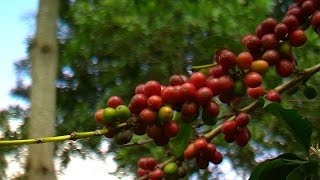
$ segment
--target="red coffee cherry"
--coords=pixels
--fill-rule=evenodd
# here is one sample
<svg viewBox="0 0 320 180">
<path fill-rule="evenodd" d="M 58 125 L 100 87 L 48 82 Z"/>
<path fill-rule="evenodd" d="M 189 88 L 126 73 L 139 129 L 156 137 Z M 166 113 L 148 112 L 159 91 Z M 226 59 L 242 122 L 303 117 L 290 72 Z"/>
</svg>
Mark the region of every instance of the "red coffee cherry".
<svg viewBox="0 0 320 180">
<path fill-rule="evenodd" d="M 219 94 L 221 90 L 221 80 L 218 78 L 210 77 L 212 78 L 208 78 L 206 83 L 206 87 L 210 88 L 212 92 L 212 95 L 215 96 Z"/>
<path fill-rule="evenodd" d="M 245 146 L 248 142 L 250 138 L 250 133 L 248 128 L 247 127 L 243 127 L 242 129 L 241 127 L 235 135 L 235 141 L 238 146 Z"/>
<path fill-rule="evenodd" d="M 241 52 L 236 58 L 236 63 L 239 68 L 243 70 L 249 69 L 251 67 L 253 60 L 253 59 L 252 55 L 248 52 Z"/>
<path fill-rule="evenodd" d="M 134 109 L 140 113 L 141 110 L 147 107 L 147 97 L 143 94 L 138 94 L 134 95 L 131 99 L 131 103 L 130 101 L 131 107 L 130 109 Z M 130 112 L 134 114 L 136 113 L 132 112 Z"/>
<path fill-rule="evenodd" d="M 288 29 L 286 25 L 284 23 L 280 23 L 276 25 L 274 31 L 275 36 L 280 40 L 284 40 L 286 37 L 288 33 Z"/>
<path fill-rule="evenodd" d="M 231 68 L 232 67 L 236 64 L 236 57 L 234 53 L 228 50 L 223 50 L 221 53 L 219 61 L 222 67 L 222 68 L 226 70 Z"/>
<path fill-rule="evenodd" d="M 172 75 L 169 79 L 169 83 L 171 86 L 180 85 L 181 85 L 186 82 L 187 78 L 185 76 L 179 75 Z"/>
<path fill-rule="evenodd" d="M 292 31 L 297 29 L 299 25 L 299 21 L 296 16 L 292 15 L 287 15 L 283 18 L 282 23 L 286 25 L 288 29 L 288 32 L 292 32 Z"/>
<path fill-rule="evenodd" d="M 213 94 L 210 88 L 206 87 L 202 87 L 196 91 L 196 94 L 195 99 L 200 105 L 204 105 L 210 102 L 213 96 Z"/>
<path fill-rule="evenodd" d="M 159 96 L 157 95 L 153 95 L 149 97 L 147 101 L 148 107 L 152 108 L 150 109 L 155 109 L 155 110 L 159 109 L 162 105 L 163 104 L 162 102 L 162 98 Z"/>
<path fill-rule="evenodd" d="M 234 83 L 233 79 L 229 76 L 227 75 L 223 75 L 225 76 L 222 76 L 219 78 L 221 83 L 221 87 L 220 88 L 221 92 L 231 92 L 233 88 L 234 84 Z"/>
<path fill-rule="evenodd" d="M 233 121 L 227 121 L 223 123 L 221 127 L 221 131 L 225 134 L 234 134 L 236 132 L 237 128 L 238 127 L 237 122 L 232 120 Z"/>
<path fill-rule="evenodd" d="M 209 163 L 209 157 L 202 153 L 200 153 L 196 158 L 196 163 L 198 168 L 201 169 L 206 169 L 208 167 Z"/>
<path fill-rule="evenodd" d="M 294 67 L 292 63 L 288 60 L 287 59 L 283 59 L 279 61 L 276 65 L 276 70 L 277 74 L 283 77 L 287 77 L 291 75 L 293 73 Z"/>
<path fill-rule="evenodd" d="M 181 85 L 181 94 L 185 101 L 186 100 L 193 100 L 195 97 L 196 91 L 196 87 L 191 83 L 188 82 Z"/>
<path fill-rule="evenodd" d="M 202 114 L 206 116 L 215 117 L 217 117 L 220 111 L 218 104 L 212 100 L 209 103 L 203 106 L 202 107 Z"/>
<path fill-rule="evenodd" d="M 273 18 L 269 17 L 270 18 L 266 18 L 261 24 L 263 31 L 267 33 L 273 33 L 275 28 L 277 24 L 277 20 Z"/>
<path fill-rule="evenodd" d="M 247 95 L 250 97 L 254 99 L 258 99 L 259 96 L 263 96 L 265 93 L 265 91 L 263 87 L 261 86 L 259 86 L 255 88 L 248 88 L 247 91 Z"/>
<path fill-rule="evenodd" d="M 247 35 L 249 36 L 245 36 L 243 40 L 243 42 L 247 49 L 251 52 L 251 51 L 255 51 L 259 49 L 260 48 L 262 43 L 261 42 L 260 38 L 255 35 Z"/>
<path fill-rule="evenodd" d="M 311 24 L 313 28 L 319 28 L 320 26 L 320 10 L 318 10 L 314 12 L 311 18 Z"/>
<path fill-rule="evenodd" d="M 147 124 L 151 124 L 155 122 L 157 117 L 157 112 L 149 108 L 147 108 L 143 109 L 140 113 L 139 118 L 140 116 L 141 120 Z"/>
<path fill-rule="evenodd" d="M 211 163 L 212 162 L 213 164 L 217 164 L 216 165 L 221 163 L 223 161 L 223 157 L 221 153 L 219 151 L 215 151 L 214 155 L 209 157 L 211 158 L 209 159 Z"/>
<path fill-rule="evenodd" d="M 270 49 L 274 49 L 278 46 L 279 42 L 279 41 L 275 35 L 276 34 L 271 33 L 263 35 L 261 39 L 262 47 L 267 50 Z"/>
<path fill-rule="evenodd" d="M 147 161 L 145 163 L 148 169 L 150 170 L 154 170 L 156 166 L 157 163 L 155 159 L 151 157 L 147 157 L 145 161 Z"/>
<path fill-rule="evenodd" d="M 193 73 L 190 77 L 188 82 L 192 84 L 197 88 L 195 89 L 198 89 L 205 86 L 206 84 L 206 77 L 203 73 L 199 72 L 194 72 L 196 73 Z"/>
<path fill-rule="evenodd" d="M 136 86 L 135 90 L 135 94 L 144 94 L 144 90 L 145 84 L 140 84 Z"/>
<path fill-rule="evenodd" d="M 307 40 L 307 36 L 305 32 L 302 30 L 299 29 L 294 31 L 290 33 L 289 34 L 289 41 L 291 45 L 295 47 L 299 47 L 303 45 L 304 45 Z"/>
<path fill-rule="evenodd" d="M 145 82 L 144 93 L 147 97 L 153 96 L 151 95 L 156 95 L 160 96 L 161 94 L 161 87 L 160 83 L 154 80 L 150 80 L 152 81 L 148 81 L 146 84 Z"/>
<path fill-rule="evenodd" d="M 122 101 L 121 97 L 117 96 L 111 96 L 107 101 L 107 106 L 112 108 L 116 108 L 118 106 L 123 104 L 123 99 Z"/>
<path fill-rule="evenodd" d="M 272 50 L 267 50 L 263 53 L 262 58 L 264 60 L 271 66 L 271 65 L 275 65 L 280 59 L 280 55 L 279 55 L 278 51 L 271 49 Z"/>
<path fill-rule="evenodd" d="M 240 127 L 244 127 L 245 126 L 249 123 L 250 119 L 250 118 L 249 114 L 245 113 L 246 112 L 243 112 L 239 113 L 236 117 L 235 121 L 236 121 L 238 126 Z"/>
<path fill-rule="evenodd" d="M 268 90 L 265 96 L 266 99 L 273 102 L 277 102 L 280 103 L 281 101 L 281 96 L 277 91 L 273 90 L 269 90 L 269 92 Z"/>
<path fill-rule="evenodd" d="M 141 168 L 138 168 L 137 173 L 138 176 L 141 177 L 146 175 L 150 172 L 149 171 Z"/>
<path fill-rule="evenodd" d="M 150 172 L 149 171 L 149 176 L 150 180 L 160 180 L 164 177 L 164 173 L 161 169 L 157 168 L 156 169 Z"/>
<path fill-rule="evenodd" d="M 175 121 L 170 121 L 166 122 L 163 126 L 164 130 L 164 135 L 167 137 L 172 138 L 178 135 L 180 129 L 178 125 Z"/>
<path fill-rule="evenodd" d="M 262 83 L 262 77 L 259 73 L 253 72 L 249 72 L 248 75 L 247 73 L 243 79 L 245 83 L 248 87 L 253 88 L 260 86 Z"/>
<path fill-rule="evenodd" d="M 196 151 L 202 151 L 207 149 L 207 146 L 208 144 L 205 138 L 199 138 L 195 140 L 194 144 Z"/>
<path fill-rule="evenodd" d="M 183 103 L 181 110 L 181 113 L 184 115 L 191 117 L 193 117 L 197 115 L 199 110 L 199 106 L 196 102 L 192 101 L 185 101 L 187 102 Z"/>
<path fill-rule="evenodd" d="M 195 147 L 194 143 L 190 143 L 187 147 L 186 150 L 185 150 L 183 155 L 185 159 L 189 159 L 189 160 L 194 158 L 197 154 L 198 152 L 196 148 Z"/>
<path fill-rule="evenodd" d="M 218 64 L 213 67 L 209 69 L 209 75 L 215 77 L 213 78 L 218 78 L 222 76 L 227 74 L 227 72 L 222 68 L 221 64 Z"/>
<path fill-rule="evenodd" d="M 161 126 L 157 124 L 151 124 L 147 126 L 146 130 L 147 134 L 149 137 L 154 139 L 157 138 L 161 137 L 163 135 L 163 131 L 162 126 Z"/>
</svg>

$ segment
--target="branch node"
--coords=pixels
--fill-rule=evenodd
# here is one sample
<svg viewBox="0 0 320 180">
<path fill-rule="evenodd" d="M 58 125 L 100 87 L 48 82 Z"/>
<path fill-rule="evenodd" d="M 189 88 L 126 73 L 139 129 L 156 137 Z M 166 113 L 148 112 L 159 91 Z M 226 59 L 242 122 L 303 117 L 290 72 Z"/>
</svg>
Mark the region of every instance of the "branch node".
<svg viewBox="0 0 320 180">
<path fill-rule="evenodd" d="M 102 135 L 100 131 L 99 130 L 95 130 L 97 131 L 94 131 L 94 135 L 97 136 L 98 136 Z"/>
<path fill-rule="evenodd" d="M 77 140 L 76 135 L 77 135 L 77 131 L 76 133 L 75 131 L 71 133 L 70 136 L 70 140 L 74 140 L 73 141 Z"/>
<path fill-rule="evenodd" d="M 40 138 L 36 138 L 35 140 L 37 144 L 44 143 L 44 140 Z"/>
</svg>

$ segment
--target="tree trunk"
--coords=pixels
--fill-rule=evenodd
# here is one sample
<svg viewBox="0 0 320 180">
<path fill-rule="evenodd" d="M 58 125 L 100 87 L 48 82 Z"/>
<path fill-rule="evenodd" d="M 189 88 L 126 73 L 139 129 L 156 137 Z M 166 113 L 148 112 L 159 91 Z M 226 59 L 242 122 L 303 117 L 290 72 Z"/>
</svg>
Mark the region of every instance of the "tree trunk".
<svg viewBox="0 0 320 180">
<path fill-rule="evenodd" d="M 46 136 L 53 136 L 55 133 L 54 127 L 56 114 L 55 110 L 56 108 L 56 87 L 55 83 L 57 71 L 58 57 L 58 51 L 56 33 L 57 29 L 58 9 L 58 0 L 40 0 L 37 18 L 37 25 L 36 34 L 33 42 L 30 47 L 30 55 L 32 67 L 31 107 L 31 118 L 29 124 L 29 137 L 34 138 Z M 29 151 L 26 174 L 27 179 L 32 180 L 51 180 L 56 179 L 53 160 L 54 158 L 54 143 L 44 143 L 46 144 L 30 145 L 29 147 Z"/>
</svg>

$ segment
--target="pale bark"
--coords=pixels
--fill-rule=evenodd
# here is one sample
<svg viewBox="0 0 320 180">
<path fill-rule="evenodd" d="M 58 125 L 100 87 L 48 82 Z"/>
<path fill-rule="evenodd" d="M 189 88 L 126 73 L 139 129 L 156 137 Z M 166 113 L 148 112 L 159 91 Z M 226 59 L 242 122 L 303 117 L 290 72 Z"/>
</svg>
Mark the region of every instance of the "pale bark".
<svg viewBox="0 0 320 180">
<path fill-rule="evenodd" d="M 55 83 L 57 71 L 58 57 L 58 51 L 56 34 L 57 30 L 58 8 L 58 0 L 40 0 L 37 18 L 37 24 L 35 37 L 30 46 L 30 55 L 32 67 L 31 107 L 31 118 L 29 124 L 29 137 L 34 138 L 48 136 L 53 136 L 55 133 L 54 127 L 56 114 L 56 87 Z M 53 160 L 54 158 L 54 143 L 45 143 L 47 144 L 30 145 L 26 171 L 26 178 L 30 180 L 51 180 L 56 179 Z"/>
</svg>

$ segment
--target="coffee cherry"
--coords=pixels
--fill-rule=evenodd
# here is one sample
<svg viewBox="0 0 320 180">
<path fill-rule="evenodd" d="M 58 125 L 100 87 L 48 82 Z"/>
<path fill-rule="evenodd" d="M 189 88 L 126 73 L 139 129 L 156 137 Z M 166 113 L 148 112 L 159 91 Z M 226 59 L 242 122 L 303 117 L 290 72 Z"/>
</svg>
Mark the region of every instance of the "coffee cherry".
<svg viewBox="0 0 320 180">
<path fill-rule="evenodd" d="M 294 67 L 293 65 L 289 60 L 285 59 L 281 59 L 276 65 L 276 70 L 277 74 L 283 77 L 287 77 L 291 75 L 293 73 Z"/>
<path fill-rule="evenodd" d="M 244 82 L 248 87 L 253 88 L 260 86 L 262 83 L 262 77 L 259 73 L 253 72 L 248 72 L 250 73 L 246 74 L 244 78 L 243 77 Z"/>
<path fill-rule="evenodd" d="M 208 157 L 205 155 L 198 155 L 196 158 L 196 163 L 198 168 L 201 169 L 206 169 L 208 167 L 209 163 L 209 157 Z"/>
<path fill-rule="evenodd" d="M 149 176 L 150 180 L 160 180 L 164 177 L 164 173 L 161 169 L 157 168 L 156 169 L 150 172 L 149 171 Z"/>
<path fill-rule="evenodd" d="M 245 146 L 248 142 L 250 138 L 250 133 L 248 128 L 244 127 L 242 129 L 241 127 L 235 135 L 235 141 L 238 146 Z"/>
<path fill-rule="evenodd" d="M 317 94 L 317 91 L 315 87 L 311 85 L 305 85 L 304 90 L 303 88 L 303 93 L 306 98 L 308 99 L 312 99 L 316 98 Z"/>
<path fill-rule="evenodd" d="M 232 95 L 236 96 L 240 96 L 240 97 L 244 95 L 246 91 L 246 86 L 243 81 L 242 79 L 238 79 L 234 81 L 234 87 L 232 93 Z"/>
<path fill-rule="evenodd" d="M 177 164 L 173 162 L 166 164 L 164 168 L 164 171 L 165 175 L 172 175 L 177 174 L 178 168 Z"/>
<path fill-rule="evenodd" d="M 146 175 L 150 172 L 149 171 L 141 168 L 138 168 L 137 173 L 139 177 L 141 177 Z"/>
<path fill-rule="evenodd" d="M 157 117 L 157 112 L 149 108 L 147 108 L 143 109 L 140 113 L 139 118 L 140 116 L 141 120 L 147 124 L 151 124 L 155 122 Z"/>
<path fill-rule="evenodd" d="M 234 98 L 233 94 L 231 93 L 233 92 L 221 92 L 218 97 L 218 98 L 222 103 L 226 103 L 227 104 L 231 102 Z"/>
<path fill-rule="evenodd" d="M 229 69 L 236 64 L 236 57 L 234 53 L 228 50 L 223 50 L 221 53 L 221 55 L 219 61 L 223 69 L 227 70 L 228 69 Z"/>
<path fill-rule="evenodd" d="M 149 97 L 147 101 L 148 108 L 149 106 L 151 109 L 155 109 L 155 110 L 159 109 L 162 105 L 163 101 L 162 103 L 162 98 L 160 96 L 156 95 L 153 95 Z"/>
<path fill-rule="evenodd" d="M 112 108 L 116 108 L 118 106 L 123 104 L 123 99 L 122 101 L 121 97 L 117 96 L 111 96 L 107 101 L 107 106 Z"/>
<path fill-rule="evenodd" d="M 206 76 L 202 73 L 198 72 L 194 72 L 196 73 L 193 73 L 190 77 L 188 82 L 192 84 L 197 88 L 195 89 L 198 89 L 205 86 L 206 84 Z"/>
<path fill-rule="evenodd" d="M 132 113 L 137 115 L 138 114 L 145 108 L 147 107 L 147 97 L 143 94 L 138 94 L 134 95 L 131 99 L 130 105 L 131 104 L 129 108 L 131 112 Z"/>
<path fill-rule="evenodd" d="M 226 73 L 223 69 L 221 65 L 222 64 L 218 64 L 213 67 L 209 69 L 209 76 L 213 76 L 214 78 L 218 78 L 224 75 L 226 75 Z"/>
<path fill-rule="evenodd" d="M 169 83 L 171 86 L 180 85 L 181 85 L 187 81 L 185 81 L 186 79 L 187 78 L 179 75 L 172 75 L 169 79 Z"/>
<path fill-rule="evenodd" d="M 154 139 L 155 138 L 161 137 L 163 135 L 163 131 L 162 126 L 161 126 L 157 124 L 149 124 L 151 125 L 147 125 L 146 131 L 148 136 L 149 136 L 149 137 Z"/>
<path fill-rule="evenodd" d="M 161 93 L 161 96 L 164 103 L 174 104 L 178 102 L 180 100 L 181 94 L 181 90 L 180 90 L 174 86 L 168 86 L 164 88 Z"/>
<path fill-rule="evenodd" d="M 178 135 L 180 129 L 178 125 L 175 121 L 170 121 L 166 122 L 163 126 L 164 130 L 164 135 L 169 138 L 172 138 Z"/>
<path fill-rule="evenodd" d="M 237 115 L 235 120 L 237 124 L 239 127 L 243 127 L 247 125 L 248 124 L 250 120 L 250 116 L 246 113 L 244 112 L 242 112 Z"/>
<path fill-rule="evenodd" d="M 185 115 L 190 117 L 194 117 L 194 116 L 198 115 L 199 107 L 200 106 L 196 103 L 192 101 L 185 101 L 187 102 L 183 103 L 181 110 L 181 113 Z"/>
<path fill-rule="evenodd" d="M 186 100 L 193 100 L 195 96 L 196 92 L 196 87 L 191 83 L 188 82 L 181 85 L 181 94 L 185 101 Z"/>
<path fill-rule="evenodd" d="M 218 104 L 212 100 L 210 102 L 202 107 L 202 114 L 208 116 L 213 117 L 217 117 L 220 111 Z"/>
<path fill-rule="evenodd" d="M 211 92 L 212 90 L 212 95 L 215 96 L 219 94 L 221 89 L 221 80 L 218 78 L 211 77 L 210 79 L 210 76 L 207 80 L 206 85 L 206 87 L 210 88 Z"/>
<path fill-rule="evenodd" d="M 136 86 L 135 90 L 135 94 L 144 94 L 144 90 L 145 84 L 138 84 L 140 85 Z"/>
<path fill-rule="evenodd" d="M 266 99 L 273 102 L 277 102 L 280 103 L 281 101 L 281 96 L 277 91 L 273 90 L 269 90 L 269 92 L 268 90 L 265 96 Z"/>
<path fill-rule="evenodd" d="M 257 36 L 257 37 L 262 38 L 262 36 L 266 34 L 268 32 L 265 32 L 261 24 L 257 26 L 255 33 Z"/>
<path fill-rule="evenodd" d="M 95 114 L 95 119 L 97 123 L 101 125 L 105 125 L 105 123 L 103 121 L 103 113 L 104 109 L 100 109 L 96 111 Z"/>
<path fill-rule="evenodd" d="M 165 136 L 161 135 L 163 136 L 153 138 L 154 142 L 157 146 L 164 146 L 168 144 L 169 140 L 169 138 Z"/>
<path fill-rule="evenodd" d="M 276 50 L 270 49 L 272 50 L 268 50 L 263 53 L 262 58 L 264 60 L 270 65 L 274 65 L 280 60 L 280 56 L 278 52 Z M 257 61 L 253 62 L 254 63 Z M 252 66 L 251 69 L 253 68 Z"/>
<path fill-rule="evenodd" d="M 306 1 L 302 3 L 301 8 L 304 15 L 307 16 L 311 15 L 317 8 L 315 2 L 312 0 L 306 0 Z"/>
<path fill-rule="evenodd" d="M 194 158 L 198 152 L 196 148 L 195 147 L 194 143 L 190 143 L 185 150 L 183 154 L 183 155 L 185 159 L 189 159 L 189 160 Z"/>
<path fill-rule="evenodd" d="M 195 99 L 200 105 L 204 105 L 211 101 L 211 100 L 213 96 L 211 89 L 207 87 L 202 87 L 196 91 Z"/>
<path fill-rule="evenodd" d="M 116 107 L 115 111 L 115 115 L 118 120 L 123 120 L 121 121 L 129 119 L 131 117 L 131 113 L 129 109 L 126 105 L 120 105 Z"/>
<path fill-rule="evenodd" d="M 221 83 L 220 91 L 223 92 L 231 92 L 233 88 L 234 84 L 234 83 L 233 79 L 229 76 L 227 75 L 223 75 L 225 76 L 222 76 L 219 78 Z"/>
<path fill-rule="evenodd" d="M 267 50 L 270 49 L 275 49 L 278 45 L 279 41 L 275 35 L 276 34 L 270 34 L 272 33 L 263 35 L 261 39 L 262 47 Z"/>
<path fill-rule="evenodd" d="M 279 53 L 281 57 L 283 57 L 287 58 L 291 56 L 292 54 L 291 49 L 292 51 L 292 47 L 291 45 L 288 41 L 284 41 L 279 44 L 279 48 L 277 49 L 279 49 Z M 277 60 L 276 64 L 278 62 Z"/>
<path fill-rule="evenodd" d="M 172 120 L 173 116 L 173 111 L 171 107 L 166 105 L 164 106 L 163 106 L 159 109 L 158 114 L 158 118 L 160 122 L 166 122 Z"/>
<path fill-rule="evenodd" d="M 217 164 L 216 165 L 221 163 L 223 159 L 223 158 L 222 154 L 218 151 L 214 151 L 216 152 L 211 156 L 210 155 L 210 160 L 209 158 L 210 162 L 212 162 L 213 164 Z"/>
<path fill-rule="evenodd" d="M 299 21 L 296 16 L 292 15 L 287 15 L 283 18 L 282 23 L 283 23 L 287 26 L 288 30 L 288 32 L 292 32 L 292 31 L 297 29 L 299 25 Z"/>
<path fill-rule="evenodd" d="M 147 97 L 153 96 L 151 95 L 156 95 L 160 96 L 161 94 L 161 86 L 159 82 L 152 80 L 150 82 L 149 80 L 146 84 L 145 82 L 144 93 Z"/>
<path fill-rule="evenodd" d="M 249 35 L 245 37 L 244 36 L 243 42 L 247 49 L 251 52 L 251 51 L 255 51 L 259 49 L 260 48 L 262 43 L 261 42 L 260 38 L 259 38 L 255 35 Z"/>
<path fill-rule="evenodd" d="M 133 132 L 129 129 L 127 130 L 122 131 L 115 135 L 113 139 L 114 141 L 117 145 L 121 145 L 129 143 L 131 141 L 133 134 Z"/>
<path fill-rule="evenodd" d="M 225 142 L 230 143 L 234 141 L 235 139 L 235 134 L 225 134 L 224 137 Z"/>
<path fill-rule="evenodd" d="M 267 61 L 263 60 L 257 60 L 253 62 L 251 67 L 250 70 L 250 71 L 259 73 L 260 75 L 264 75 L 269 69 L 269 63 Z"/>
<path fill-rule="evenodd" d="M 108 107 L 104 109 L 103 114 L 103 124 L 108 124 L 113 123 L 116 117 L 116 112 L 114 108 Z"/>
<path fill-rule="evenodd" d="M 208 144 L 205 138 L 199 138 L 195 140 L 194 144 L 196 151 L 200 151 L 208 149 L 207 148 L 207 144 Z"/>
<path fill-rule="evenodd" d="M 311 18 L 311 24 L 313 28 L 319 28 L 320 26 L 320 10 L 318 10 L 314 12 Z"/>
<path fill-rule="evenodd" d="M 280 40 L 284 40 L 286 37 L 288 33 L 288 29 L 286 25 L 284 23 L 280 23 L 276 25 L 274 31 L 275 36 Z"/>
<path fill-rule="evenodd" d="M 237 122 L 232 120 L 233 121 L 226 121 L 222 124 L 221 129 L 221 131 L 225 134 L 234 134 L 237 129 L 238 125 L 237 126 Z"/>
<path fill-rule="evenodd" d="M 145 163 L 148 169 L 150 170 L 154 170 L 155 168 L 157 163 L 155 159 L 151 157 L 147 157 L 146 159 L 145 157 Z"/>
<path fill-rule="evenodd" d="M 305 32 L 302 30 L 299 29 L 294 31 L 289 34 L 289 41 L 291 45 L 295 47 L 299 47 L 303 45 L 304 45 L 307 40 L 307 36 Z"/>
<path fill-rule="evenodd" d="M 275 28 L 277 24 L 277 20 L 273 18 L 269 18 L 271 17 L 267 18 L 261 23 L 261 26 L 264 32 L 269 33 L 273 33 Z"/>
<path fill-rule="evenodd" d="M 146 123 L 145 123 L 140 119 L 136 122 L 135 123 L 133 129 L 134 134 L 138 135 L 142 135 L 146 134 L 146 127 L 147 127 Z"/>
<path fill-rule="evenodd" d="M 263 87 L 261 86 L 259 86 L 255 88 L 248 88 L 247 91 L 247 95 L 252 98 L 254 99 L 258 99 L 260 97 L 258 96 L 263 96 L 265 93 L 265 91 Z"/>
<path fill-rule="evenodd" d="M 241 52 L 236 58 L 236 64 L 240 69 L 245 70 L 250 68 L 253 61 L 253 59 L 252 55 L 248 52 Z"/>
</svg>

